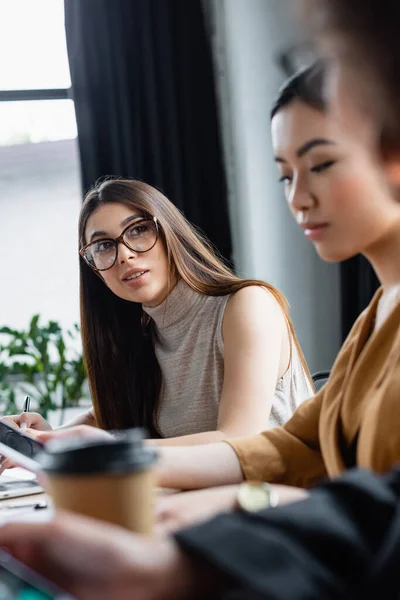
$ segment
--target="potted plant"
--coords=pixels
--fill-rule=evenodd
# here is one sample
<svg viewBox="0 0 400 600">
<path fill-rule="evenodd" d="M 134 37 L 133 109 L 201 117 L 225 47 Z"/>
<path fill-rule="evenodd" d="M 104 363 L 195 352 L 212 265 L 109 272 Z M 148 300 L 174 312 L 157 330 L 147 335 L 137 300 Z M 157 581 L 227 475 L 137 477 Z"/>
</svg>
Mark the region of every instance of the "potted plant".
<svg viewBox="0 0 400 600">
<path fill-rule="evenodd" d="M 12 414 L 18 411 L 16 401 L 16 397 L 15 390 L 8 385 L 7 380 L 9 372 L 8 367 L 4 364 L 0 362 L 0 412 L 3 414 Z"/>
<path fill-rule="evenodd" d="M 76 325 L 65 333 L 57 322 L 51 320 L 46 324 L 41 325 L 39 315 L 33 315 L 28 328 L 20 330 L 4 326 L 0 328 L 0 398 L 3 398 L 3 415 L 16 411 L 15 396 L 17 389 L 32 397 L 38 411 L 47 420 L 50 411 L 60 410 L 60 422 L 62 422 L 66 408 L 79 406 L 80 402 L 84 395 L 84 388 L 86 381 L 86 374 L 80 344 L 79 327 Z"/>
</svg>

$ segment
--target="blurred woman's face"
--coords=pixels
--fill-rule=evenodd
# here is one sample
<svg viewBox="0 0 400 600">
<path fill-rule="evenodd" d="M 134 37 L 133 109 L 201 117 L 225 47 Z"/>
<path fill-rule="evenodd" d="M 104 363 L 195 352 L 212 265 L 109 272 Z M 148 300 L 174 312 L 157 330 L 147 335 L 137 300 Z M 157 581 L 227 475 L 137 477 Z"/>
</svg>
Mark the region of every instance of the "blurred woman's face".
<svg viewBox="0 0 400 600">
<path fill-rule="evenodd" d="M 374 131 L 367 124 L 359 122 L 357 136 L 347 132 L 337 118 L 323 113 L 296 99 L 280 110 L 272 119 L 272 139 L 275 158 L 290 210 L 306 236 L 315 246 L 322 259 L 329 261 L 340 261 L 361 253 L 368 255 L 391 233 L 394 227 L 400 227 L 400 205 L 391 198 L 382 175 L 380 160 L 375 149 Z M 342 106 L 341 111 L 348 110 Z"/>
<path fill-rule="evenodd" d="M 92 252 L 96 259 L 105 253 L 106 259 L 108 250 L 111 245 L 107 238 L 112 240 L 118 238 L 126 230 L 126 237 L 131 247 L 152 246 L 147 252 L 136 252 L 120 241 L 118 247 L 117 259 L 111 268 L 99 272 L 104 282 L 114 294 L 125 300 L 144 304 L 150 306 L 158 306 L 166 297 L 169 290 L 169 264 L 163 241 L 158 237 L 156 242 L 156 236 L 148 243 L 148 236 L 154 235 L 147 224 L 143 219 L 144 215 L 138 210 L 125 204 L 112 203 L 102 205 L 91 214 L 87 222 L 85 233 L 86 243 L 95 242 Z"/>
</svg>

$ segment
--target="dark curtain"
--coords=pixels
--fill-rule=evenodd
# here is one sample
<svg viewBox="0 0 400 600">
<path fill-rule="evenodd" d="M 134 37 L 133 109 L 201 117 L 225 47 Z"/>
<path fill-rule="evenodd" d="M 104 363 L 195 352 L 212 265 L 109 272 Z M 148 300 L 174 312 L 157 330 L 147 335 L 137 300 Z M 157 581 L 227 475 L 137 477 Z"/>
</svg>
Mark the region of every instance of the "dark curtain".
<svg viewBox="0 0 400 600">
<path fill-rule="evenodd" d="M 187 218 L 203 230 L 226 258 L 231 259 L 231 242 L 225 178 L 218 122 L 212 63 L 212 56 L 200 0 L 65 0 L 65 17 L 68 51 L 78 130 L 83 189 L 87 190 L 99 177 L 114 175 L 138 178 L 162 190 L 185 214 Z"/>
<path fill-rule="evenodd" d="M 341 304 L 342 326 L 342 336 L 344 340 L 347 336 L 356 319 L 369 303 L 379 286 L 379 282 L 369 262 L 363 256 L 359 255 L 341 263 Z"/>
</svg>

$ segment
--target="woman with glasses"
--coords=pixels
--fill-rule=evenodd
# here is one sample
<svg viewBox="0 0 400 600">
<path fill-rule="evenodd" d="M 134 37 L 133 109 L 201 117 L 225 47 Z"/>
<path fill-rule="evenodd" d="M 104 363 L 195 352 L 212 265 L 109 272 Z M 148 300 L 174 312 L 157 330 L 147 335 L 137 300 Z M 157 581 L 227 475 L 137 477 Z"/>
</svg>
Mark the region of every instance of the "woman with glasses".
<svg viewBox="0 0 400 600">
<path fill-rule="evenodd" d="M 140 181 L 113 179 L 102 182 L 89 192 L 82 207 L 79 226 L 80 257 L 81 319 L 83 348 L 93 402 L 93 410 L 72 424 L 96 425 L 103 429 L 123 429 L 141 425 L 162 444 L 200 444 L 253 433 L 269 427 L 283 425 L 301 402 L 313 394 L 310 376 L 289 317 L 286 300 L 274 287 L 261 281 L 238 279 L 223 263 L 208 243 L 187 221 L 173 204 L 157 190 Z M 18 424 L 40 429 L 50 427 L 38 415 L 25 413 L 12 419 Z"/>
</svg>

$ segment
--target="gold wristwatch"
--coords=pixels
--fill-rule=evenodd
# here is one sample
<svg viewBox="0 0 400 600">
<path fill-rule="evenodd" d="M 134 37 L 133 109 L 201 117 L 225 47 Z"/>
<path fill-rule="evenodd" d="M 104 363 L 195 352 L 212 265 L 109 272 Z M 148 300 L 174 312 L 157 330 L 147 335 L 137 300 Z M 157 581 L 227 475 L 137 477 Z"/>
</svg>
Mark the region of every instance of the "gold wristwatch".
<svg viewBox="0 0 400 600">
<path fill-rule="evenodd" d="M 256 481 L 248 481 L 241 484 L 239 488 L 236 500 L 236 510 L 253 513 L 264 509 L 277 506 L 279 500 L 278 493 L 274 487 L 267 483 Z"/>
</svg>

